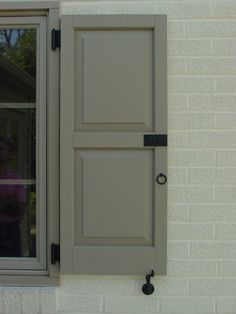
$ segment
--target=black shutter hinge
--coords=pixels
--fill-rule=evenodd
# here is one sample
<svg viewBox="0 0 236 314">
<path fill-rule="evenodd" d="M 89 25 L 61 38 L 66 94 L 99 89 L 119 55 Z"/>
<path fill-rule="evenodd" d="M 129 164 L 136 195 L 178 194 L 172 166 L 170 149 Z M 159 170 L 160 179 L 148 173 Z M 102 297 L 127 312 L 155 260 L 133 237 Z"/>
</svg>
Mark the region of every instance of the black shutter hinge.
<svg viewBox="0 0 236 314">
<path fill-rule="evenodd" d="M 60 245 L 58 244 L 52 243 L 51 246 L 51 264 L 53 264 L 53 265 L 57 263 L 55 262 L 60 262 Z"/>
<path fill-rule="evenodd" d="M 56 48 L 60 48 L 61 46 L 61 30 L 57 30 L 54 28 L 52 29 L 51 40 L 51 48 L 52 50 L 56 50 Z"/>
</svg>

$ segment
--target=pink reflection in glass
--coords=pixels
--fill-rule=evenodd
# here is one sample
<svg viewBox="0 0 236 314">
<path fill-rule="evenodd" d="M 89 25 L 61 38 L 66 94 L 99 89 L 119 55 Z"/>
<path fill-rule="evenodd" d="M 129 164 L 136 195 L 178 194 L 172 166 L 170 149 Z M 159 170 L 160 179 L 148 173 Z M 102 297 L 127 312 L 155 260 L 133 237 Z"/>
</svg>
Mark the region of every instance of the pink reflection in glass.
<svg viewBox="0 0 236 314">
<path fill-rule="evenodd" d="M 26 208 L 27 199 L 25 186 L 21 184 L 6 183 L 0 184 L 0 256 L 11 257 L 17 257 L 21 256 L 21 247 L 20 224 L 22 219 Z M 9 161 L 11 155 L 12 145 L 10 141 L 4 139 L 0 139 L 0 180 L 19 180 L 22 178 L 11 169 Z"/>
</svg>

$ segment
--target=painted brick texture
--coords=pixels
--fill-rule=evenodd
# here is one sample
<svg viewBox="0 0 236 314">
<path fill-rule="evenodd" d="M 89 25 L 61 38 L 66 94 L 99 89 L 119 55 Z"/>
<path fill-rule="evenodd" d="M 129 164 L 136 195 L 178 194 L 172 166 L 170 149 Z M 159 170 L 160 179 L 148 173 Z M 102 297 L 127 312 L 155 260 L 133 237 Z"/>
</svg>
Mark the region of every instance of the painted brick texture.
<svg viewBox="0 0 236 314">
<path fill-rule="evenodd" d="M 200 314 L 207 313 L 236 314 L 236 127 L 236 1 L 230 0 L 168 0 L 108 1 L 68 2 L 61 2 L 61 13 L 70 14 L 168 14 L 168 117 L 169 151 L 168 161 L 169 169 L 168 210 L 168 275 L 154 279 L 155 293 L 148 298 L 141 293 L 141 288 L 144 278 L 136 277 L 62 276 L 59 288 L 0 288 L 0 314 L 16 313 L 25 314 L 121 313 Z"/>
</svg>

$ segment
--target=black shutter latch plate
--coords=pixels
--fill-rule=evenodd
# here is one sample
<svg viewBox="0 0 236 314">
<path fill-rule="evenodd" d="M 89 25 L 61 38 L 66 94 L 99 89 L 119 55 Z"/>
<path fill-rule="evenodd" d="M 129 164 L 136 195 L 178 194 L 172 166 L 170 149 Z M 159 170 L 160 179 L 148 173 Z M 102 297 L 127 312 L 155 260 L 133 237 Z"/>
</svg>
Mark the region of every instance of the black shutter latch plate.
<svg viewBox="0 0 236 314">
<path fill-rule="evenodd" d="M 167 134 L 145 134 L 144 137 L 144 146 L 167 146 Z"/>
</svg>

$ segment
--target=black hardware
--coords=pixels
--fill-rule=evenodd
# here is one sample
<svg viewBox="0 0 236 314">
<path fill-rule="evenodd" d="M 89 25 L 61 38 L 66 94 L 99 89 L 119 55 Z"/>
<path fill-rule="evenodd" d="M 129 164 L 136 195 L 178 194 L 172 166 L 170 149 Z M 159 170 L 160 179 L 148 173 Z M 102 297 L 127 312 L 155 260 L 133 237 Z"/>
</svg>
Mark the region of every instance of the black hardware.
<svg viewBox="0 0 236 314">
<path fill-rule="evenodd" d="M 166 175 L 165 175 L 162 173 L 160 173 L 156 178 L 156 182 L 161 185 L 163 185 L 167 182 L 167 178 Z"/>
<path fill-rule="evenodd" d="M 57 30 L 54 28 L 53 27 L 52 32 L 51 45 L 51 49 L 54 50 L 56 50 L 56 48 L 60 48 L 61 46 L 61 30 Z"/>
<path fill-rule="evenodd" d="M 152 269 L 151 273 L 146 275 L 146 282 L 142 287 L 142 292 L 146 295 L 150 295 L 154 292 L 154 288 L 153 284 L 150 283 L 151 277 L 155 277 L 153 276 L 155 275 L 153 270 Z"/>
<path fill-rule="evenodd" d="M 167 134 L 145 134 L 144 137 L 144 146 L 167 146 Z"/>
<path fill-rule="evenodd" d="M 54 264 L 52 265 L 56 264 L 57 260 L 59 263 L 60 259 L 60 245 L 58 244 L 52 243 L 51 246 L 51 264 Z"/>
</svg>

